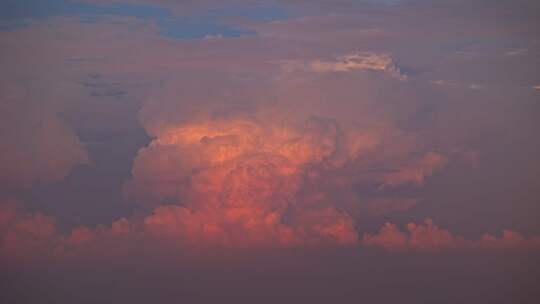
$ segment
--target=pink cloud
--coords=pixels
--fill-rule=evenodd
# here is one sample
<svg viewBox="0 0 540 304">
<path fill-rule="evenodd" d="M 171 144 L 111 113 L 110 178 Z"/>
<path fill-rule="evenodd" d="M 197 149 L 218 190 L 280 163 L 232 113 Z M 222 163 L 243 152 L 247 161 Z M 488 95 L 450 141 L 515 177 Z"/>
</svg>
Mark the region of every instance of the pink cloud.
<svg viewBox="0 0 540 304">
<path fill-rule="evenodd" d="M 435 225 L 431 219 L 427 219 L 422 223 L 418 224 L 414 223 L 408 223 L 406 231 L 399 230 L 397 226 L 393 224 L 387 223 L 375 234 L 364 234 L 362 245 L 369 247 L 378 247 L 392 251 L 409 251 L 430 252 L 451 250 L 492 249 L 523 249 L 540 248 L 540 244 L 538 236 L 534 236 L 527 238 L 517 232 L 510 230 L 504 230 L 503 234 L 499 239 L 490 234 L 486 234 L 479 240 L 468 240 L 460 236 L 455 235 L 450 232 Z"/>
<path fill-rule="evenodd" d="M 367 201 L 367 208 L 372 214 L 377 215 L 385 214 L 395 212 L 403 212 L 415 207 L 418 203 L 419 200 L 414 198 L 410 199 L 398 198 L 387 198 L 381 197 L 383 198 L 378 198 L 371 200 Z"/>
<path fill-rule="evenodd" d="M 10 67 L 25 75 L 37 75 L 43 79 L 55 64 L 60 66 L 68 58 L 84 58 L 90 62 L 78 64 L 64 74 L 50 76 L 57 81 L 67 78 L 74 79 L 98 71 L 125 84 L 135 80 L 152 83 L 142 94 L 141 124 L 153 138 L 152 143 L 139 151 L 132 170 L 133 179 L 126 183 L 126 195 L 154 211 L 145 215 L 140 233 L 157 237 L 167 235 L 194 243 L 254 244 L 271 243 L 284 245 L 309 243 L 351 245 L 356 244 L 355 218 L 351 212 L 332 199 L 332 194 L 343 193 L 355 199 L 352 185 L 361 182 L 377 182 L 382 190 L 400 185 L 422 186 L 428 178 L 446 166 L 451 151 L 435 152 L 423 135 L 400 129 L 399 124 L 408 118 L 406 113 L 414 113 L 416 93 L 400 86 L 400 103 L 385 105 L 379 101 L 387 96 L 379 80 L 353 73 L 333 73 L 341 71 L 374 70 L 396 76 L 401 75 L 392 57 L 383 51 L 354 53 L 366 40 L 382 51 L 388 38 L 396 38 L 395 34 L 371 28 L 338 31 L 343 20 L 355 25 L 354 21 L 340 16 L 306 18 L 260 25 L 260 36 L 236 39 L 211 39 L 188 42 L 159 37 L 157 25 L 133 19 L 107 19 L 104 23 L 84 24 L 67 19 L 58 19 L 40 23 L 16 33 L 2 33 L 8 52 L 16 63 Z M 39 106 L 32 104 L 28 120 L 16 127 L 38 144 L 32 147 L 15 145 L 0 161 L 6 179 L 16 179 L 18 183 L 27 184 L 33 180 L 58 181 L 65 177 L 75 165 L 88 162 L 84 147 L 71 129 L 58 117 L 66 105 L 54 106 L 51 112 L 41 113 Z M 395 226 L 385 226 L 384 234 L 370 236 L 366 242 L 389 248 L 403 248 L 403 234 L 407 235 L 406 248 L 425 250 L 456 247 L 461 240 L 430 222 L 419 225 L 409 225 L 407 232 L 399 232 Z M 73 231 L 67 238 L 74 244 L 90 243 L 104 235 L 133 234 L 132 220 L 124 219 L 112 224 L 111 228 L 93 229 L 82 227 Z M 370 202 L 369 210 L 376 214 L 413 208 L 415 201 Z M 319 73 L 304 75 L 283 75 L 279 62 L 296 61 Z M 17 117 L 24 111 L 13 105 L 25 98 L 16 96 L 21 89 L 2 97 L 14 108 L 9 116 Z M 67 85 L 60 92 L 79 97 L 82 93 Z M 53 90 L 46 99 L 47 104 L 62 94 Z M 295 205 L 297 213 L 288 218 L 289 205 Z M 30 217 L 30 222 L 47 223 L 44 219 Z M 306 39 L 295 43 L 290 37 L 302 36 Z M 17 42 L 22 38 L 30 45 L 22 47 Z M 338 48 L 331 47 L 334 41 L 341 41 Z M 335 59 L 334 54 L 352 54 Z M 517 236 L 507 236 L 503 240 L 514 240 Z M 326 118 L 309 121 L 312 116 Z M 34 123 L 39 121 L 43 123 L 38 129 Z M 23 65 L 22 60 L 36 60 Z M 27 223 L 20 228 L 33 226 Z"/>
<path fill-rule="evenodd" d="M 263 123 L 255 119 L 236 118 L 220 120 L 206 120 L 165 128 L 148 147 L 142 150 L 135 162 L 133 174 L 135 178 L 127 184 L 128 193 L 137 196 L 142 195 L 143 200 L 153 197 L 161 201 L 176 199 L 182 206 L 162 206 L 155 209 L 153 214 L 145 220 L 148 229 L 158 234 L 175 235 L 192 243 L 222 243 L 226 245 L 241 246 L 271 243 L 288 246 L 292 243 L 311 243 L 318 239 L 322 241 L 333 240 L 338 243 L 355 243 L 356 233 L 349 216 L 330 207 L 328 203 L 322 208 L 309 201 L 298 201 L 296 196 L 301 186 L 301 180 L 308 167 L 322 163 L 336 151 L 336 127 L 328 121 L 312 119 L 299 127 L 275 124 L 272 120 Z M 292 203 L 298 207 L 298 214 L 288 225 L 281 220 Z"/>
<path fill-rule="evenodd" d="M 41 213 L 25 214 L 17 210 L 19 202 L 13 203 L 8 201 L 0 203 L 0 256 L 6 256 L 18 258 L 33 257 L 38 256 L 43 253 L 55 252 L 58 235 L 55 219 Z"/>
<path fill-rule="evenodd" d="M 374 235 L 368 234 L 364 234 L 362 244 L 365 246 L 374 246 L 381 247 L 388 250 L 404 250 L 407 248 L 408 238 L 407 234 L 399 230 L 396 225 L 389 223 L 385 223 L 378 233 Z"/>
<path fill-rule="evenodd" d="M 68 175 L 73 167 L 80 164 L 85 164 L 89 162 L 88 156 L 85 148 L 73 130 L 58 116 L 65 106 L 56 99 L 55 92 L 44 92 L 38 93 L 31 89 L 32 85 L 26 85 L 12 80 L 0 79 L 0 100 L 2 104 L 0 114 L 0 133 L 3 139 L 2 153 L 0 153 L 0 183 L 15 186 L 28 186 L 33 182 L 38 180 L 45 183 L 58 182 Z"/>
</svg>

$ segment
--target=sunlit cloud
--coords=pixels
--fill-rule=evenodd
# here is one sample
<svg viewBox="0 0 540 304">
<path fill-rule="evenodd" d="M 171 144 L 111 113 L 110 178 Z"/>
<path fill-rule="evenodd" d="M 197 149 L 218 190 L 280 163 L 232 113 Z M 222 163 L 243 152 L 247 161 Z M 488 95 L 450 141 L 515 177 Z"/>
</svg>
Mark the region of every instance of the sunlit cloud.
<svg viewBox="0 0 540 304">
<path fill-rule="evenodd" d="M 530 0 L 485 2 L 479 1 L 317 1 L 32 0 L 10 2 L 0 14 L 0 189 L 0 282 L 9 284 L 2 290 L 9 303 L 52 301 L 56 303 L 115 302 L 201 303 L 185 295 L 224 297 L 238 295 L 232 302 L 257 301 L 265 295 L 282 302 L 281 294 L 293 295 L 292 302 L 315 302 L 340 296 L 338 302 L 430 302 L 531 302 L 540 244 L 538 168 L 538 53 L 537 4 Z M 481 301 L 478 294 L 491 298 Z"/>
<path fill-rule="evenodd" d="M 0 132 L 4 142 L 0 156 L 0 180 L 3 184 L 17 187 L 30 185 L 36 181 L 47 183 L 60 181 L 69 174 L 74 166 L 89 163 L 87 151 L 75 133 L 59 116 L 65 105 L 60 102 L 56 98 L 54 90 L 44 88 L 40 95 L 31 92 L 31 84 L 27 87 L 23 84 L 17 84 L 13 81 L 0 80 L 0 99 L 2 103 L 0 114 Z"/>
</svg>

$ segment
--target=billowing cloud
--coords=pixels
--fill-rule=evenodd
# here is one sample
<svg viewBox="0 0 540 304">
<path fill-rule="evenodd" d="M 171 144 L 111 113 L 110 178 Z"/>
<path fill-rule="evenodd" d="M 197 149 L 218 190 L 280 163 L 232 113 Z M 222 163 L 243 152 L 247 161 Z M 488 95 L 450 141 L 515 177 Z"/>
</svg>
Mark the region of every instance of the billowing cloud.
<svg viewBox="0 0 540 304">
<path fill-rule="evenodd" d="M 44 299 L 60 303 L 111 302 L 213 303 L 218 298 L 239 303 L 270 296 L 278 302 L 316 302 L 331 298 L 348 298 L 342 302 L 413 303 L 435 302 L 486 303 L 538 303 L 537 279 L 540 224 L 538 220 L 539 172 L 538 68 L 538 3 L 531 0 L 507 1 L 380 1 L 138 0 L 44 0 L 32 7 L 25 0 L 0 14 L 0 19 L 23 8 L 39 19 L 0 21 L 0 226 L 0 282 L 4 303 L 38 303 Z"/>
<path fill-rule="evenodd" d="M 450 166 L 455 154 L 477 163 L 476 153 L 455 152 L 456 143 L 467 145 L 473 136 L 458 134 L 461 127 L 475 135 L 483 135 L 482 130 L 505 120 L 488 112 L 478 111 L 490 97 L 475 89 L 475 103 L 467 104 L 467 112 L 452 103 L 462 97 L 439 89 L 461 89 L 462 85 L 475 82 L 455 82 L 456 77 L 445 77 L 455 62 L 467 64 L 463 58 L 448 57 L 449 64 L 437 66 L 448 55 L 444 52 L 423 56 L 432 47 L 409 49 L 424 34 L 408 28 L 405 35 L 400 35 L 400 23 L 389 17 L 386 24 L 371 21 L 362 23 L 356 16 L 333 15 L 304 17 L 257 25 L 258 36 L 233 39 L 203 39 L 187 42 L 161 37 L 158 24 L 126 18 L 110 18 L 88 23 L 65 19 L 36 23 L 32 27 L 2 34 L 7 56 L 3 63 L 26 79 L 52 79 L 29 90 L 29 82 L 10 81 L 21 88 L 2 90 L 2 127 L 6 140 L 0 163 L 3 182 L 28 185 L 34 180 L 58 181 L 67 176 L 73 167 L 88 161 L 85 149 L 65 119 L 66 100 L 79 100 L 83 94 L 98 96 L 135 91 L 141 94 L 123 104 L 144 100 L 139 116 L 141 125 L 153 139 L 150 144 L 140 149 L 133 164 L 132 177 L 125 185 L 126 201 L 135 201 L 139 217 L 122 219 L 107 226 L 77 228 L 60 239 L 73 248 L 118 234 L 142 236 L 201 246 L 318 246 L 326 244 L 352 246 L 358 243 L 358 212 L 378 217 L 412 210 L 422 198 L 419 188 L 430 178 Z M 410 226 L 404 233 L 391 225 L 385 226 L 383 234 L 371 236 L 365 243 L 384 244 L 386 236 L 391 240 L 387 248 L 449 248 L 462 241 L 431 223 Z M 408 78 L 394 58 L 415 64 L 428 75 L 418 81 L 394 81 Z M 47 232 L 53 225 L 41 213 L 19 216 L 25 227 L 41 224 Z M 92 119 L 94 125 L 101 124 L 101 114 L 117 108 L 106 106 Z M 447 38 L 428 33 L 433 45 L 442 45 Z M 487 111 L 506 114 L 498 100 Z M 465 123 L 452 123 L 456 112 L 463 114 Z M 475 119 L 469 114 L 481 112 L 491 119 Z M 440 85 L 425 87 L 430 79 L 452 79 L 433 83 Z M 518 235 L 509 233 L 504 240 L 520 239 Z M 485 240 L 497 243 L 499 239 L 486 235 Z M 482 29 L 472 29 L 471 35 L 484 33 Z M 78 90 L 67 80 L 77 79 Z M 20 235 L 31 234 L 32 228 L 25 229 Z M 391 77 L 368 77 L 371 73 Z M 53 66 L 64 67 L 57 74 Z M 171 5 L 175 1 L 155 1 Z M 283 69 L 293 73 L 283 76 Z M 439 121 L 446 122 L 436 129 Z"/>
<path fill-rule="evenodd" d="M 479 240 L 467 240 L 461 236 L 452 234 L 450 231 L 441 228 L 434 224 L 430 218 L 421 223 L 408 223 L 406 227 L 406 231 L 401 231 L 396 225 L 386 222 L 377 234 L 364 234 L 362 244 L 368 247 L 378 247 L 392 251 L 425 251 L 429 252 L 445 250 L 470 249 L 493 249 L 540 248 L 540 238 L 537 236 L 526 238 L 520 233 L 510 230 L 504 230 L 502 236 L 498 238 L 490 234 L 486 234 Z"/>
<path fill-rule="evenodd" d="M 540 236 L 525 237 L 522 233 L 511 230 L 504 230 L 499 238 L 487 232 L 478 240 L 466 239 L 434 224 L 429 218 L 422 223 L 408 223 L 404 231 L 394 224 L 385 223 L 376 234 L 365 233 L 360 241 L 349 216 L 331 207 L 304 209 L 295 216 L 297 220 L 286 223 L 279 223 L 280 214 L 276 212 L 266 214 L 258 209 L 224 209 L 217 211 L 205 212 L 175 205 L 166 205 L 155 208 L 152 214 L 144 217 L 122 218 L 108 225 L 99 225 L 93 228 L 84 226 L 77 227 L 66 234 L 59 231 L 54 218 L 40 213 L 27 213 L 19 210 L 20 202 L 4 201 L 0 205 L 0 259 L 26 259 L 31 258 L 91 256 L 98 257 L 124 256 L 135 250 L 140 250 L 140 244 L 148 244 L 150 251 L 160 252 L 165 248 L 182 251 L 217 247 L 224 248 L 245 248 L 278 246 L 283 247 L 304 247 L 339 246 L 374 248 L 395 252 L 438 252 L 472 250 L 540 250 Z"/>
<path fill-rule="evenodd" d="M 447 162 L 447 157 L 437 153 L 429 152 L 419 159 L 412 162 L 411 163 L 399 168 L 393 172 L 391 172 L 382 176 L 382 183 L 381 187 L 394 186 L 410 183 L 417 186 L 421 186 L 424 184 L 426 177 L 432 175 L 437 170 L 443 167 Z"/>
<path fill-rule="evenodd" d="M 390 198 L 380 197 L 382 198 L 377 198 L 370 200 L 367 204 L 367 208 L 372 214 L 377 215 L 395 212 L 403 212 L 415 207 L 418 203 L 419 199 L 409 198 Z"/>
<path fill-rule="evenodd" d="M 331 202 L 315 203 L 297 198 L 304 180 L 314 166 L 320 166 L 336 153 L 337 128 L 331 121 L 314 118 L 297 127 L 243 118 L 208 120 L 165 128 L 149 146 L 141 150 L 135 162 L 133 172 L 134 179 L 126 185 L 128 193 L 144 203 L 156 204 L 173 203 L 183 206 L 164 206 L 156 208 L 153 214 L 144 221 L 151 231 L 161 231 L 199 243 L 216 242 L 234 246 L 247 244 L 270 243 L 285 245 L 323 241 L 351 244 L 356 243 L 356 234 L 351 216 L 336 209 Z"/>
</svg>

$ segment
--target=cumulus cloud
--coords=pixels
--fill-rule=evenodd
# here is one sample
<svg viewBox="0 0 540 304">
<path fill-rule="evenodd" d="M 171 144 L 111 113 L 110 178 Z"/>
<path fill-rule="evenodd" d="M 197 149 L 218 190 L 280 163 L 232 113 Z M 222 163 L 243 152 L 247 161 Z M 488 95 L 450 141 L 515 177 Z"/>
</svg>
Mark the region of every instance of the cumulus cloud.
<svg viewBox="0 0 540 304">
<path fill-rule="evenodd" d="M 0 203 L 0 259 L 27 259 L 53 257 L 82 256 L 90 255 L 101 256 L 109 256 L 117 254 L 125 254 L 137 244 L 134 240 L 143 240 L 144 234 L 140 233 L 142 230 L 136 217 L 129 219 L 121 218 L 108 225 L 98 225 L 94 227 L 84 226 L 77 227 L 65 233 L 58 227 L 56 218 L 38 211 L 32 212 L 24 209 L 24 202 L 18 200 L 2 199 Z"/>
<path fill-rule="evenodd" d="M 479 240 L 467 240 L 461 236 L 452 233 L 435 225 L 431 219 L 426 219 L 424 222 L 419 224 L 411 222 L 406 225 L 406 231 L 401 231 L 396 225 L 389 223 L 385 223 L 378 233 L 374 234 L 364 233 L 362 244 L 368 247 L 378 247 L 392 251 L 418 251 L 429 252 L 446 250 L 467 249 L 513 249 L 540 248 L 540 239 L 537 235 L 527 238 L 520 233 L 510 230 L 504 230 L 502 236 L 498 238 L 490 234 L 486 234 Z"/>
<path fill-rule="evenodd" d="M 383 175 L 381 179 L 382 181 L 381 187 L 383 188 L 389 186 L 396 186 L 409 183 L 417 186 L 421 186 L 424 184 L 426 177 L 431 175 L 436 171 L 444 167 L 448 160 L 446 156 L 433 152 L 428 152 L 423 157 L 403 166 L 392 172 Z"/>
<path fill-rule="evenodd" d="M 35 256 L 44 253 L 49 254 L 55 250 L 57 234 L 55 219 L 38 212 L 34 213 L 25 213 L 20 210 L 21 202 L 14 200 L 2 200 L 0 203 L 0 257 L 10 256 L 13 257 L 22 257 Z"/>
<path fill-rule="evenodd" d="M 153 214 L 145 220 L 147 227 L 154 231 L 161 231 L 198 243 L 217 242 L 233 246 L 268 242 L 286 246 L 300 243 L 329 242 L 352 244 L 356 243 L 356 233 L 349 215 L 334 208 L 330 201 L 321 205 L 306 201 L 298 201 L 297 194 L 301 191 L 302 181 L 311 167 L 322 164 L 336 152 L 337 128 L 331 121 L 315 118 L 309 120 L 298 128 L 250 119 L 236 118 L 200 121 L 165 128 L 148 147 L 140 151 L 133 168 L 134 179 L 126 185 L 127 192 L 144 203 L 163 204 L 168 201 L 182 206 L 164 206 L 156 208 Z"/>
<path fill-rule="evenodd" d="M 110 16 L 47 18 L 1 32 L 0 127 L 3 142 L 0 153 L 0 239 L 1 282 L 7 282 L 7 302 L 18 303 L 53 299 L 57 302 L 77 303 L 99 298 L 93 302 L 192 302 L 190 295 L 236 296 L 239 301 L 266 294 L 295 300 L 306 294 L 315 301 L 337 295 L 365 302 L 426 302 L 427 298 L 469 303 L 484 294 L 480 302 L 521 301 L 531 298 L 540 242 L 537 211 L 538 151 L 538 103 L 533 85 L 537 85 L 537 30 L 512 13 L 522 5 L 509 5 L 494 23 L 492 16 L 502 6 L 468 5 L 467 15 L 458 4 L 440 3 L 444 8 L 413 0 L 398 6 L 363 5 L 364 1 L 325 1 L 324 10 L 318 1 L 278 1 L 274 4 L 297 8 L 288 18 L 273 22 L 221 19 L 219 6 L 228 7 L 232 1 L 118 0 L 87 0 L 97 4 L 118 3 L 111 9 L 96 10 L 145 16 L 145 6 L 130 7 L 127 3 L 164 5 L 174 11 L 150 10 L 167 19 Z M 175 14 L 192 14 L 188 21 L 230 22 L 258 34 L 249 37 L 183 40 L 162 36 L 178 29 Z M 500 46 L 527 47 L 528 51 L 507 57 Z M 250 7 L 236 6 L 223 14 L 251 15 Z M 111 199 L 94 199 L 93 193 L 100 193 L 104 184 Z M 27 202 L 1 200 L 7 194 L 26 198 Z M 406 295 L 387 292 L 388 286 L 398 286 Z M 88 152 L 96 165 L 72 169 L 88 161 Z M 428 215 L 441 220 L 416 222 Z M 387 222 L 377 231 L 370 230 L 373 224 Z M 10 261 L 24 257 L 36 257 L 35 261 Z M 110 281 L 121 282 L 111 293 Z M 305 4 L 315 9 L 306 13 Z"/>
<path fill-rule="evenodd" d="M 157 28 L 122 18 L 121 22 L 77 24 L 61 22 L 53 27 L 41 24 L 38 31 L 29 33 L 28 48 L 15 47 L 10 52 L 42 49 L 32 42 L 37 37 L 67 37 L 42 53 L 50 61 L 60 65 L 68 56 L 84 58 L 73 70 L 113 74 L 119 79 L 136 75 L 145 81 L 159 83 L 153 89 L 166 96 L 167 100 L 152 96 L 146 100 L 140 113 L 141 124 L 154 140 L 139 151 L 132 168 L 133 178 L 125 184 L 126 200 L 134 200 L 148 212 L 139 219 L 123 219 L 106 228 L 79 227 L 66 237 L 67 243 L 77 246 L 94 242 L 113 232 L 128 234 L 137 233 L 156 238 L 166 237 L 172 242 L 181 240 L 191 244 L 234 246 L 267 245 L 287 246 L 333 244 L 350 246 L 357 243 L 356 214 L 348 209 L 350 205 L 361 204 L 372 214 L 379 215 L 413 209 L 418 199 L 388 199 L 383 192 L 398 186 L 422 187 L 428 178 L 450 163 L 448 150 L 432 148 L 428 138 L 415 133 L 417 127 L 423 128 L 424 114 L 442 105 L 423 105 L 421 99 L 432 101 L 407 82 L 399 82 L 398 98 L 387 93 L 387 85 L 376 80 L 361 78 L 361 71 L 381 72 L 397 79 L 407 78 L 389 53 L 363 52 L 348 54 L 348 50 L 357 49 L 359 43 L 371 42 L 375 49 L 387 49 L 378 35 L 391 33 L 375 30 L 370 26 L 354 31 L 340 27 L 341 17 L 320 18 L 332 34 L 321 35 L 308 17 L 305 26 L 314 33 L 321 49 L 300 60 L 287 60 L 309 52 L 307 46 L 263 32 L 261 36 L 245 39 L 209 39 L 187 43 L 159 37 Z M 87 160 L 83 147 L 62 118 L 60 105 L 45 113 L 36 105 L 28 105 L 30 118 L 14 128 L 39 145 L 22 149 L 22 155 L 39 154 L 23 166 L 9 168 L 22 163 L 15 152 L 5 153 L 6 179 L 17 177 L 17 183 L 26 184 L 33 180 L 57 181 L 67 175 L 72 167 Z M 409 228 L 415 231 L 415 242 L 407 238 L 406 247 L 431 248 L 453 243 L 446 233 L 431 223 Z M 279 67 L 268 63 L 285 62 L 283 69 L 307 71 L 297 82 L 277 77 Z M 374 184 L 382 198 L 371 200 L 363 197 L 363 190 Z M 344 44 L 337 48 L 329 47 L 335 36 L 336 31 Z M 396 233 L 392 248 L 400 248 L 403 236 Z M 351 41 L 360 31 L 369 36 L 368 40 Z M 387 226 L 384 234 L 392 237 L 397 227 Z M 143 53 L 130 51 L 146 45 L 154 46 Z M 17 110 L 4 117 L 18 117 L 22 111 Z M 275 45 L 278 51 L 267 52 L 269 44 Z M 171 89 L 160 85 L 172 79 Z M 286 31 L 294 31 L 293 26 L 285 24 Z M 24 53 L 23 57 L 34 58 L 33 53 Z M 66 73 L 66 78 L 81 75 Z M 347 54 L 336 57 L 327 54 Z M 384 243 L 384 237 L 374 243 Z M 359 27 L 357 22 L 347 26 Z"/>
<path fill-rule="evenodd" d="M 226 2 L 213 0 L 186 1 L 168 0 L 74 0 L 76 1 L 99 5 L 123 5 L 127 4 L 134 5 L 147 5 L 166 8 L 171 10 L 176 15 L 183 16 L 206 11 L 213 9 L 225 8 L 231 5 L 254 4 L 263 3 L 259 0 L 250 0 L 246 2 L 245 0 L 230 0 Z"/>
<path fill-rule="evenodd" d="M 54 218 L 38 212 L 28 213 L 19 209 L 20 202 L 3 200 L 0 206 L 0 259 L 31 259 L 39 257 L 68 257 L 85 256 L 100 257 L 125 256 L 140 249 L 140 244 L 146 244 L 158 252 L 164 249 L 183 251 L 218 247 L 222 248 L 285 247 L 307 247 L 336 246 L 376 248 L 394 252 L 441 252 L 461 250 L 540 250 L 540 236 L 525 237 L 522 233 L 504 229 L 500 238 L 486 232 L 479 240 L 466 239 L 434 224 L 430 218 L 421 223 L 407 223 L 405 231 L 391 223 L 386 223 L 375 234 L 365 233 L 360 241 L 351 218 L 331 207 L 304 209 L 298 213 L 296 221 L 285 223 L 279 223 L 280 214 L 276 212 L 265 214 L 259 210 L 249 209 L 225 209 L 213 212 L 196 210 L 176 205 L 166 205 L 155 208 L 152 214 L 142 217 L 122 218 L 113 222 L 109 225 L 100 225 L 93 227 L 82 226 L 75 228 L 66 234 L 59 231 Z"/>
</svg>

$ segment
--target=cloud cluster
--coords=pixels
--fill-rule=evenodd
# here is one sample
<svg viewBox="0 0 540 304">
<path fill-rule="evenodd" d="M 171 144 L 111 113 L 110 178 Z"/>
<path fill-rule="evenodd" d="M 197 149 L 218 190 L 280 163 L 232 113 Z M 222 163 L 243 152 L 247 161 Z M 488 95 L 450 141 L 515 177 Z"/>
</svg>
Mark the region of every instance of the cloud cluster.
<svg viewBox="0 0 540 304">
<path fill-rule="evenodd" d="M 517 232 L 510 230 L 504 230 L 500 239 L 490 234 L 484 234 L 480 240 L 467 240 L 461 236 L 455 235 L 450 232 L 435 225 L 431 219 L 426 219 L 423 223 L 417 224 L 412 222 L 407 224 L 406 231 L 401 231 L 395 224 L 385 223 L 376 234 L 364 234 L 362 244 L 368 247 L 377 247 L 392 251 L 420 251 L 429 252 L 453 249 L 492 249 L 529 248 L 540 248 L 540 237 L 536 236 L 528 238 Z"/>
<path fill-rule="evenodd" d="M 17 257 L 40 254 L 45 252 L 50 253 L 54 249 L 57 236 L 56 223 L 54 219 L 41 213 L 32 213 L 28 214 L 19 210 L 21 203 L 15 200 L 4 200 L 0 202 L 0 257 L 10 256 Z"/>
<path fill-rule="evenodd" d="M 0 178 L 3 184 L 29 185 L 33 181 L 61 181 L 75 165 L 89 161 L 84 146 L 64 120 L 63 105 L 54 100 L 84 99 L 83 94 L 97 95 L 102 105 L 88 121 L 100 126 L 103 113 L 122 112 L 111 97 L 104 103 L 102 97 L 113 87 L 112 95 L 146 85 L 153 89 L 140 112 L 141 125 L 154 140 L 139 151 L 132 168 L 132 178 L 125 185 L 126 201 L 134 201 L 141 215 L 118 220 L 109 226 L 80 227 L 64 236 L 56 231 L 53 218 L 39 213 L 14 213 L 8 210 L 1 216 L 7 232 L 2 236 L 7 248 L 17 248 L 18 240 L 32 240 L 20 247 L 54 247 L 68 252 L 95 242 L 133 237 L 160 239 L 192 246 L 353 246 L 359 244 L 357 215 L 362 212 L 377 216 L 412 210 L 420 200 L 417 190 L 426 184 L 428 178 L 450 166 L 454 155 L 479 163 L 475 150 L 456 150 L 456 143 L 474 143 L 495 125 L 507 126 L 508 108 L 522 122 L 523 113 L 498 100 L 488 103 L 492 98 L 480 89 L 466 96 L 440 90 L 439 86 L 425 87 L 426 79 L 454 79 L 443 74 L 454 65 L 439 66 L 433 62 L 457 60 L 438 53 L 422 58 L 431 47 L 406 49 L 425 34 L 409 29 L 401 36 L 401 21 L 389 16 L 387 29 L 379 30 L 381 24 L 361 21 L 357 16 L 316 16 L 257 25 L 259 36 L 234 39 L 204 39 L 186 42 L 160 37 L 158 25 L 127 18 L 105 19 L 95 23 L 82 23 L 64 19 L 38 23 L 30 28 L 2 34 L 7 70 L 17 70 L 14 80 L 2 86 L 0 131 L 6 142 L 0 154 Z M 427 250 L 476 246 L 429 222 L 420 225 L 412 224 L 403 232 L 391 224 L 385 225 L 379 233 L 365 236 L 363 245 L 403 250 Z M 432 75 L 421 81 L 393 81 L 387 77 L 364 77 L 371 71 L 402 80 L 408 78 L 393 58 L 415 63 Z M 508 230 L 499 238 L 488 235 L 475 244 L 495 248 L 530 242 L 516 233 Z M 34 87 L 24 80 L 34 77 L 53 80 Z M 434 82 L 452 90 L 461 88 L 450 81 Z M 442 44 L 449 37 L 437 37 L 431 33 L 432 44 Z M 82 80 L 73 97 L 72 79 Z M 63 66 L 62 72 L 48 77 L 54 66 Z M 283 77 L 283 69 L 296 75 Z M 127 120 L 123 112 L 115 122 Z M 378 53 L 358 50 L 384 50 Z M 484 32 L 477 29 L 470 35 Z"/>
<path fill-rule="evenodd" d="M 436 171 L 442 168 L 447 162 L 448 158 L 443 155 L 433 152 L 428 152 L 419 159 L 413 161 L 409 164 L 404 165 L 393 172 L 390 172 L 382 176 L 382 183 L 381 187 L 396 186 L 409 183 L 417 186 L 421 186 L 424 184 L 426 177 L 431 175 Z"/>
</svg>

